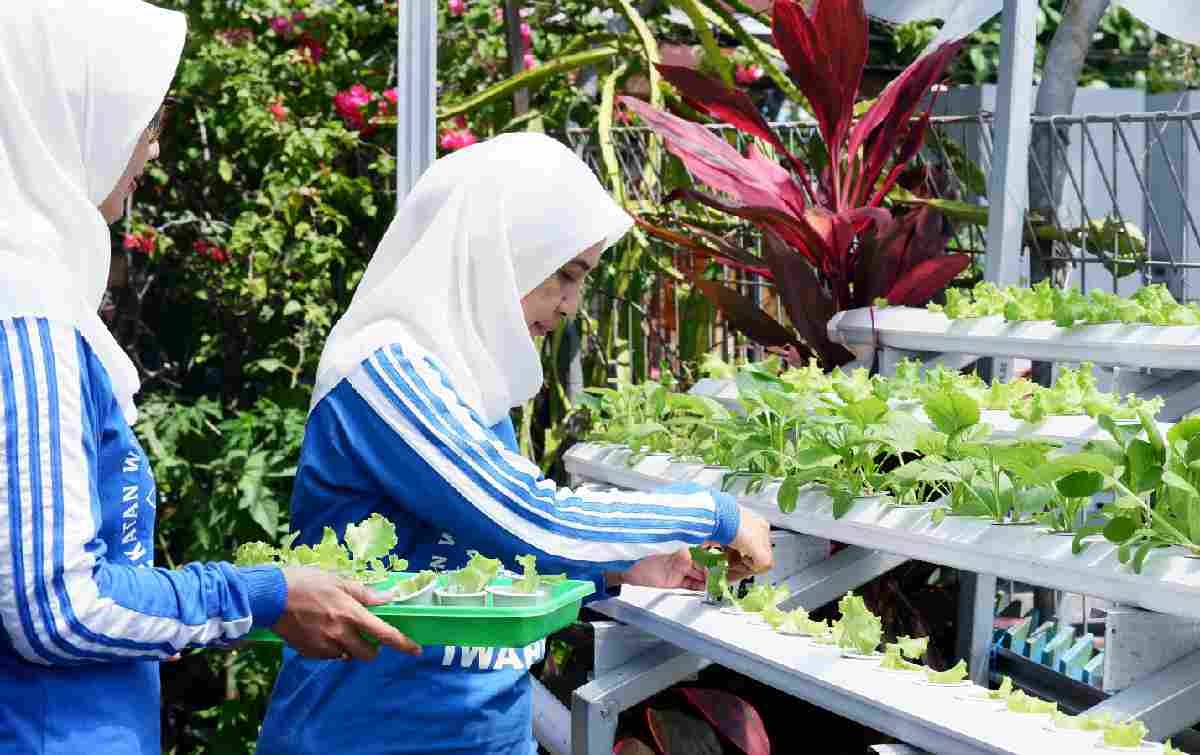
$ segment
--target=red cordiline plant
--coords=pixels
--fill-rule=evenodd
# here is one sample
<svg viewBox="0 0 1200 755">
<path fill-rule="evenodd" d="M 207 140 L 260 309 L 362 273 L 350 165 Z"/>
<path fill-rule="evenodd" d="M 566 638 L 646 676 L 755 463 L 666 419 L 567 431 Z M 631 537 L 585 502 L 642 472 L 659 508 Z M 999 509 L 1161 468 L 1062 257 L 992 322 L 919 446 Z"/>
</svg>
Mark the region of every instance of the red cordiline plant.
<svg viewBox="0 0 1200 755">
<path fill-rule="evenodd" d="M 922 305 L 969 266 L 967 255 L 946 253 L 945 220 L 934 211 L 923 207 L 896 220 L 882 202 L 921 151 L 929 125 L 929 113 L 917 111 L 961 46 L 950 42 L 926 54 L 903 71 L 858 119 L 854 113 L 868 52 L 868 23 L 862 0 L 815 0 L 809 12 L 798 0 L 775 0 L 773 12 L 773 38 L 817 122 L 825 156 L 824 165 L 808 164 L 791 152 L 764 119 L 747 94 L 697 70 L 661 64 L 659 69 L 692 109 L 726 123 L 772 147 L 774 159 L 752 140 L 744 154 L 705 126 L 656 109 L 630 96 L 622 99 L 666 144 L 698 181 L 711 190 L 683 189 L 672 192 L 667 201 L 688 200 L 749 221 L 764 234 L 761 255 L 754 255 L 680 217 L 683 233 L 638 220 L 647 233 L 689 252 L 737 268 L 754 270 L 773 280 L 795 332 L 788 331 L 737 292 L 692 272 L 698 286 L 721 308 L 734 326 L 772 347 L 800 343 L 830 367 L 850 360 L 852 354 L 827 338 L 826 323 L 837 311 L 869 305 L 882 296 L 893 304 Z"/>
</svg>

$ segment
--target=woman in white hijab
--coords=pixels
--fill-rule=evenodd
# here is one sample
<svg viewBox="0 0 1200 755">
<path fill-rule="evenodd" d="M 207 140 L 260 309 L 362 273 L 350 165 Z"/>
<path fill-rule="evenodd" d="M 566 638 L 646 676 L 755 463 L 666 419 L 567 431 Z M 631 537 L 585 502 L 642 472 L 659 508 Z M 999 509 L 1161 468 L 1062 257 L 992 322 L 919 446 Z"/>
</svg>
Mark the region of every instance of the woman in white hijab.
<svg viewBox="0 0 1200 755">
<path fill-rule="evenodd" d="M 368 631 L 399 650 L 417 651 L 412 643 L 366 611 L 366 590 L 316 572 L 234 567 L 225 563 L 191 564 L 177 570 L 153 569 L 155 489 L 148 462 L 131 429 L 138 372 L 95 314 L 105 287 L 111 251 L 108 223 L 115 221 L 147 161 L 157 155 L 155 120 L 180 58 L 185 36 L 185 18 L 136 0 L 1 0 L 0 5 L 0 244 L 0 753 L 159 753 L 158 662 L 190 646 L 228 644 L 257 626 L 273 627 L 295 646 L 316 657 L 373 656 L 359 632 Z"/>
<path fill-rule="evenodd" d="M 755 571 L 770 567 L 768 525 L 725 495 L 695 487 L 651 494 L 581 492 L 558 487 L 518 453 L 508 411 L 532 397 L 544 382 L 534 339 L 575 314 L 584 280 L 605 249 L 626 233 L 632 223 L 582 162 L 560 143 L 538 134 L 509 134 L 460 151 L 435 163 L 403 204 L 323 352 L 291 506 L 301 542 L 316 542 L 325 526 L 340 529 L 377 511 L 398 524 L 398 553 L 417 568 L 458 568 L 473 549 L 513 566 L 518 555 L 534 554 L 540 571 L 594 580 L 602 593 L 622 583 L 698 588 L 703 578 L 688 556 L 687 545 L 711 541 L 731 545 Z M 259 741 L 259 755 L 330 753 L 449 753 L 489 755 L 534 753 L 528 668 L 544 654 L 544 641 L 525 648 L 430 647 L 417 659 L 385 651 L 372 666 L 312 662 L 287 654 Z"/>
</svg>

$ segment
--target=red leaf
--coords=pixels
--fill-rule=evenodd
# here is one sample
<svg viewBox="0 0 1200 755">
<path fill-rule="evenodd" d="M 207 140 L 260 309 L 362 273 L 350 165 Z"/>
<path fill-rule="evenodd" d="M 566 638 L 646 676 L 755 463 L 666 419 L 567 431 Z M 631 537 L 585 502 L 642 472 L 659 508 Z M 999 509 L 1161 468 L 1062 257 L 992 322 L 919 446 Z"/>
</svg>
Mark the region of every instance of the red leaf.
<svg viewBox="0 0 1200 755">
<path fill-rule="evenodd" d="M 959 50 L 961 42 L 949 42 L 914 62 L 889 84 L 870 109 L 854 126 L 850 132 L 847 154 L 853 156 L 861 154 L 855 186 L 855 196 L 845 198 L 853 204 L 860 204 L 873 191 L 887 161 L 892 158 L 902 137 L 906 137 L 920 144 L 928 121 L 910 124 L 912 116 L 926 95 L 940 78 L 946 66 Z"/>
<path fill-rule="evenodd" d="M 657 67 L 665 79 L 680 91 L 688 105 L 720 121 L 730 124 L 771 144 L 801 178 L 804 183 L 808 183 L 808 175 L 804 165 L 791 153 L 765 120 L 752 100 L 743 91 L 726 86 L 720 79 L 707 76 L 692 68 L 658 63 Z"/>
<path fill-rule="evenodd" d="M 868 25 L 861 0 L 816 0 L 811 17 L 797 0 L 777 0 L 774 5 L 772 29 L 775 42 L 787 62 L 789 73 L 809 102 L 825 143 L 833 155 L 839 155 L 853 116 L 853 107 L 866 58 Z"/>
<path fill-rule="evenodd" d="M 683 234 L 655 225 L 635 216 L 636 224 L 652 236 L 674 246 L 680 250 L 705 259 L 710 259 L 736 270 L 757 275 L 770 276 L 770 271 L 761 265 L 760 259 L 726 242 L 718 236 L 703 229 L 695 228 L 689 229 L 718 246 L 716 251 Z"/>
<path fill-rule="evenodd" d="M 613 751 L 613 755 L 655 755 L 655 751 L 648 745 L 636 739 L 625 739 L 615 744 Z"/>
<path fill-rule="evenodd" d="M 777 164 L 778 173 L 764 173 L 761 163 L 743 156 L 730 144 L 703 126 L 655 109 L 646 103 L 631 97 L 622 97 L 620 101 L 632 110 L 663 138 L 669 151 L 678 157 L 698 180 L 714 190 L 727 194 L 746 204 L 775 208 L 783 212 L 794 213 L 786 198 L 800 195 L 790 177 L 786 176 L 791 192 L 782 191 L 779 172 L 786 174 Z"/>
<path fill-rule="evenodd" d="M 722 755 L 721 743 L 710 726 L 701 720 L 680 712 L 668 710 L 660 711 L 648 708 L 646 714 L 648 724 L 658 749 L 665 755 Z"/>
<path fill-rule="evenodd" d="M 856 265 L 855 306 L 867 306 L 890 291 L 903 273 L 925 261 L 943 255 L 950 237 L 949 229 L 941 214 L 929 207 L 922 207 L 906 214 L 885 231 L 867 235 L 862 242 L 862 254 Z"/>
<path fill-rule="evenodd" d="M 755 206 L 725 201 L 704 192 L 689 190 L 676 190 L 666 197 L 666 201 L 682 198 L 691 199 L 714 209 L 749 220 L 762 229 L 769 229 L 777 233 L 791 246 L 803 254 L 815 265 L 821 266 L 821 261 L 829 257 L 830 249 L 822 237 L 811 225 L 806 215 L 797 217 L 773 207 L 765 206 Z"/>
<path fill-rule="evenodd" d="M 887 294 L 886 297 L 891 305 L 923 306 L 937 293 L 943 289 L 970 264 L 970 256 L 962 254 L 952 254 L 925 260 L 906 272 Z"/>
<path fill-rule="evenodd" d="M 770 755 L 770 744 L 762 719 L 754 707 L 744 700 L 728 692 L 707 689 L 685 688 L 680 691 L 690 702 L 698 708 L 706 720 L 716 728 L 718 732 L 747 755 Z"/>
<path fill-rule="evenodd" d="M 777 291 L 790 321 L 805 343 L 818 355 L 824 366 L 831 367 L 851 361 L 855 356 L 843 347 L 830 341 L 827 330 L 827 323 L 836 310 L 833 300 L 823 287 L 811 265 L 793 250 L 789 248 L 773 233 L 765 232 L 764 237 L 763 254 L 772 271 Z"/>
</svg>

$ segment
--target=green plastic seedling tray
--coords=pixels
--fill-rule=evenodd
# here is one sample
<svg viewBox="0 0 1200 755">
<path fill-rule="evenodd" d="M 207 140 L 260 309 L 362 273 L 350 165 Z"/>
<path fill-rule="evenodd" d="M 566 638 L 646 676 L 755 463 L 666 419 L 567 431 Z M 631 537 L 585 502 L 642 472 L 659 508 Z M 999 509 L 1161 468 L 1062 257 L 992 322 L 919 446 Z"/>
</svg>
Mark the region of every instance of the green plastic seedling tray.
<svg viewBox="0 0 1200 755">
<path fill-rule="evenodd" d="M 476 647 L 524 647 L 576 622 L 584 598 L 596 591 L 591 581 L 565 580 L 549 586 L 550 593 L 547 599 L 532 606 L 518 607 L 492 607 L 489 593 L 487 606 L 410 605 L 395 603 L 369 607 L 370 611 L 420 645 L 452 645 Z M 282 638 L 270 631 L 261 628 L 250 633 L 245 639 L 254 642 L 282 644 Z M 409 573 L 396 573 L 388 580 L 371 585 L 374 590 L 385 591 L 402 579 L 414 576 Z M 505 586 L 512 583 L 511 579 L 499 578 L 492 581 L 491 586 Z M 446 583 L 446 575 L 438 575 L 439 588 Z"/>
</svg>

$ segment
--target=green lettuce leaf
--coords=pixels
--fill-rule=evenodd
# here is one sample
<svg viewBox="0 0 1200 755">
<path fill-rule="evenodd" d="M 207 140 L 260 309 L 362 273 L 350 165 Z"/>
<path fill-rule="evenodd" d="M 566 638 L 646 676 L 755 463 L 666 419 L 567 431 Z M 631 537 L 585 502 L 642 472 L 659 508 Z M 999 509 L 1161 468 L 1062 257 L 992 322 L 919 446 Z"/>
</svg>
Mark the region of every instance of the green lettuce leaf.
<svg viewBox="0 0 1200 755">
<path fill-rule="evenodd" d="M 927 680 L 932 683 L 941 684 L 953 684 L 958 683 L 966 679 L 968 674 L 968 668 L 965 661 L 960 660 L 955 666 L 950 669 L 939 672 L 931 670 L 926 671 Z"/>
<path fill-rule="evenodd" d="M 882 624 L 880 618 L 869 611 L 862 598 L 848 592 L 839 602 L 840 619 L 835 629 L 838 645 L 862 654 L 870 654 L 876 650 L 882 639 Z"/>
<path fill-rule="evenodd" d="M 1104 743 L 1109 746 L 1119 747 L 1138 748 L 1149 733 L 1147 727 L 1139 720 L 1133 719 L 1127 722 L 1111 724 L 1104 730 L 1103 739 Z"/>
</svg>

